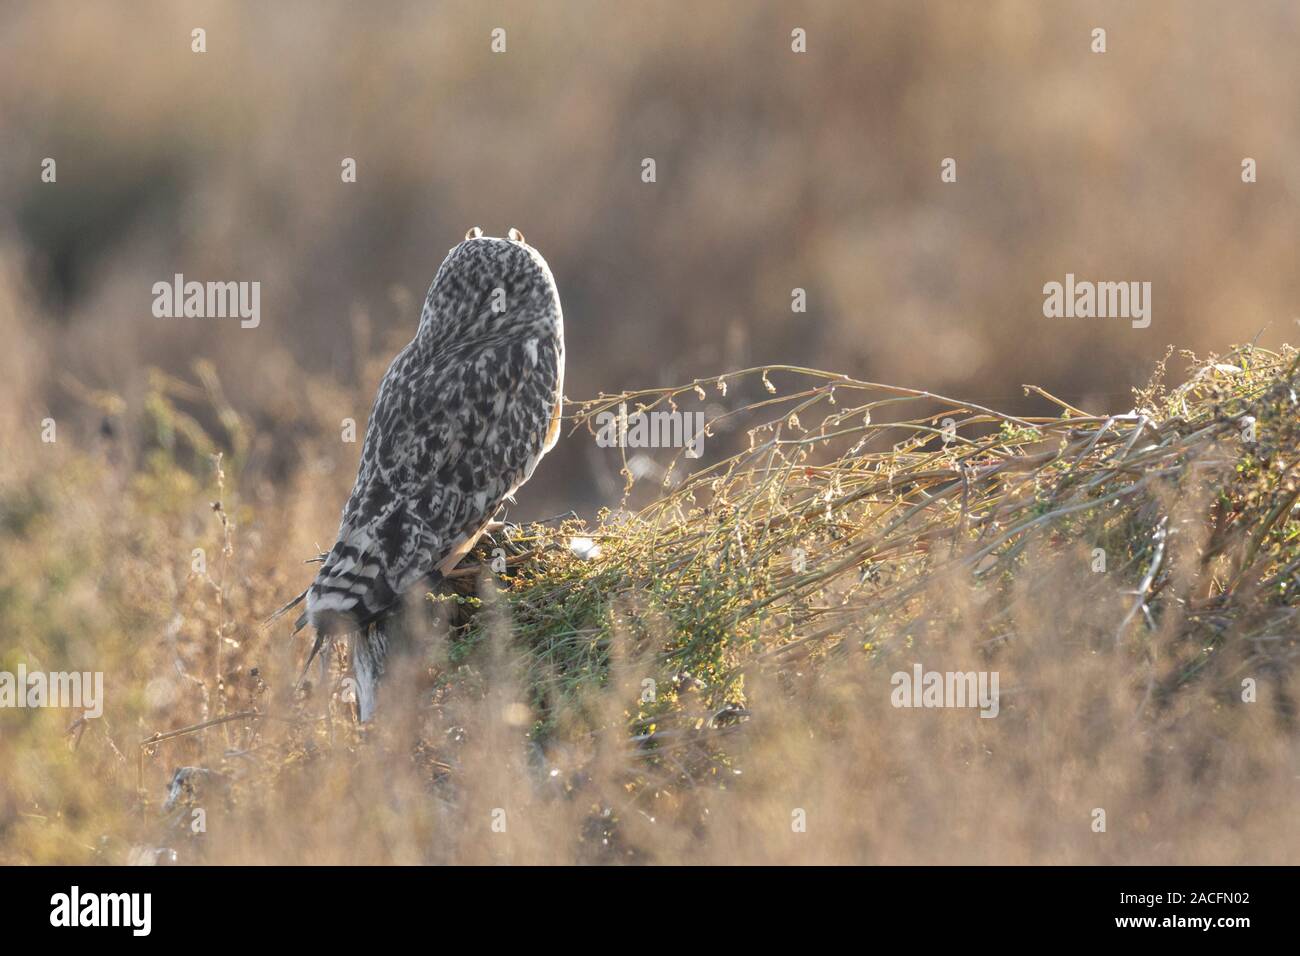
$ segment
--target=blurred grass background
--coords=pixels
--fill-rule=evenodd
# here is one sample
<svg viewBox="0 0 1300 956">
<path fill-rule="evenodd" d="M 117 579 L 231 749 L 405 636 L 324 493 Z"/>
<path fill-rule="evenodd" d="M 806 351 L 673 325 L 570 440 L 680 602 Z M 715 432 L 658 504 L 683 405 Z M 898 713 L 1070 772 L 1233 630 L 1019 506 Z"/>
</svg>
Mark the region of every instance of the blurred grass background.
<svg viewBox="0 0 1300 956">
<path fill-rule="evenodd" d="M 1032 381 L 1083 407 L 1120 402 L 1170 343 L 1203 352 L 1248 339 L 1275 348 L 1295 329 L 1300 278 L 1294 269 L 1300 170 L 1300 65 L 1293 53 L 1300 11 L 1288 2 L 906 3 L 385 3 L 373 11 L 342 3 L 8 3 L 0 14 L 0 245 L 9 281 L 5 336 L 28 341 L 20 399 L 70 411 L 55 371 L 139 401 L 146 366 L 182 371 L 196 355 L 214 361 L 236 410 L 293 432 L 302 376 L 368 387 L 366 356 L 388 357 L 414 328 L 419 301 L 445 251 L 474 223 L 499 236 L 515 224 L 553 265 L 568 317 L 570 396 L 669 383 L 754 364 L 795 363 L 997 402 L 1010 412 L 1042 409 L 1018 387 Z M 262 281 L 262 327 L 152 318 L 150 286 L 174 275 Z M 1153 282 L 1154 324 L 1144 331 L 1117 320 L 1045 320 L 1042 285 L 1065 276 Z M 541 508 L 601 500 L 610 482 L 587 448 L 560 448 L 528 492 Z M 39 182 L 40 160 L 58 159 L 58 185 Z M 1242 157 L 1259 161 L 1259 183 L 1240 182 Z M 1093 26 L 1108 29 L 1108 53 L 1089 51 Z M 958 159 L 958 183 L 939 182 L 942 158 Z M 792 27 L 808 30 L 808 53 L 790 52 Z M 657 159 L 658 183 L 641 183 L 641 158 Z M 207 29 L 207 54 L 190 52 L 192 27 Z M 793 287 L 808 290 L 808 313 L 790 312 Z M 342 158 L 358 160 L 358 182 L 340 182 Z M 507 29 L 507 53 L 490 52 L 489 32 Z"/>
<path fill-rule="evenodd" d="M 151 814 L 175 764 L 247 745 L 228 734 L 161 754 L 137 780 L 135 740 L 258 701 L 261 687 L 294 669 L 282 642 L 258 635 L 256 622 L 311 577 L 298 563 L 331 541 L 359 448 L 338 440 L 343 417 L 364 423 L 379 375 L 415 328 L 419 302 L 445 252 L 475 223 L 496 236 L 517 225 L 551 263 L 566 311 L 569 397 L 672 384 L 764 363 L 802 365 L 961 396 L 1017 415 L 1057 411 L 1019 386 L 1029 381 L 1089 412 L 1125 412 L 1169 342 L 1205 353 L 1244 340 L 1275 348 L 1297 336 L 1296 199 L 1300 192 L 1300 8 L 1285 2 L 608 3 L 7 3 L 0 10 L 0 349 L 0 663 L 108 671 L 109 708 L 79 752 L 62 746 L 66 713 L 7 713 L 0 738 L 0 860 L 119 860 L 157 835 L 132 800 L 140 782 Z M 901 751 L 860 713 L 849 737 L 864 755 L 823 796 L 844 811 L 874 780 L 910 778 L 916 788 L 885 792 L 859 829 L 821 837 L 821 859 L 941 860 L 945 847 L 923 837 L 945 813 L 961 860 L 1227 860 L 1247 852 L 1233 832 L 1285 859 L 1295 839 L 1278 841 L 1287 745 L 1273 728 L 1241 730 L 1273 769 L 1248 800 L 1221 774 L 1198 801 L 1195 785 L 1146 821 L 1149 841 L 1110 851 L 1060 835 L 1058 802 L 1036 816 L 1044 792 L 1080 794 L 1099 765 L 1062 745 L 1016 748 L 961 805 L 949 803 L 953 781 L 926 759 L 961 762 L 974 745 L 966 728 Z M 375 804 L 313 844 L 299 830 L 247 827 L 220 845 L 219 859 L 491 860 L 500 855 L 470 841 L 433 853 L 402 842 L 448 832 L 447 811 L 419 804 L 389 820 Z M 622 459 L 581 435 L 561 442 L 521 495 L 515 519 L 618 504 Z M 262 324 L 153 318 L 151 285 L 180 271 L 189 279 L 260 280 Z M 1154 322 L 1044 319 L 1041 287 L 1065 276 L 1153 282 Z M 828 774 L 844 748 L 800 748 L 819 712 L 811 694 L 760 772 L 780 791 L 787 766 Z M 745 844 L 739 831 L 715 844 L 715 858 L 808 859 L 797 844 Z M 1127 752 L 1105 771 L 1141 814 L 1144 756 Z M 358 769 L 345 767 L 316 792 L 299 777 L 267 798 L 300 807 L 304 793 L 345 794 Z M 1096 701 L 1079 698 L 1059 739 L 1087 750 Z M 690 859 L 693 823 L 659 842 L 659 859 Z M 1234 808 L 1189 847 L 1183 826 L 1208 808 Z M 555 859 L 560 841 L 544 826 L 518 859 Z M 457 781 L 493 790 L 491 747 Z M 1045 678 L 1067 684 L 1086 658 L 1049 658 Z M 789 800 L 753 805 L 787 837 Z M 1180 744 L 1190 786 L 1202 783 L 1196 741 Z M 471 714 L 495 727 L 474 745 L 510 737 L 490 705 Z M 234 526 L 230 553 L 212 509 L 218 497 Z M 562 826 L 589 826 L 591 806 L 574 804 Z M 1033 784 L 997 803 L 1009 773 Z M 808 30 L 808 54 L 790 52 L 791 28 Z M 1259 161 L 1259 183 L 1240 182 L 1244 156 Z M 942 158 L 958 160 L 957 183 L 939 182 Z M 792 288 L 807 289 L 808 313 L 790 312 Z M 342 158 L 357 159 L 358 182 L 340 182 Z M 1108 53 L 1088 49 L 1095 26 L 1107 29 Z M 45 156 L 58 160 L 58 183 L 39 180 Z M 490 52 L 492 28 L 507 29 L 507 53 Z M 381 755 L 358 750 L 346 759 L 392 768 Z M 227 485 L 218 487 L 209 456 L 222 451 Z M 190 52 L 192 28 L 207 30 L 207 53 Z M 642 158 L 656 158 L 658 182 L 641 182 Z M 192 548 L 206 548 L 208 572 L 192 573 Z M 428 777 L 424 766 L 402 785 L 418 796 Z M 45 417 L 58 422 L 58 443 L 40 442 Z M 319 753 L 310 741 L 294 752 L 312 769 Z M 1061 765 L 1073 789 L 1042 774 Z"/>
</svg>

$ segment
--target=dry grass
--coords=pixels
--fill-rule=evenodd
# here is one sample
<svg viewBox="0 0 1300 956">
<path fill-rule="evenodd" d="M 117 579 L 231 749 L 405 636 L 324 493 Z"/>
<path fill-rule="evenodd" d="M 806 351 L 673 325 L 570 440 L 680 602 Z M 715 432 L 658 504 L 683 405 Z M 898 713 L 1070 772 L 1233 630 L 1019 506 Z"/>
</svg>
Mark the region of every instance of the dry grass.
<svg viewBox="0 0 1300 956">
<path fill-rule="evenodd" d="M 31 863 L 176 859 L 182 862 L 1295 862 L 1295 696 L 1300 553 L 1300 427 L 1296 353 L 1244 348 L 1192 365 L 1182 385 L 1166 387 L 1163 367 L 1123 414 L 1094 415 L 1059 402 L 1057 417 L 1014 418 L 974 404 L 805 369 L 772 367 L 571 406 L 570 442 L 585 441 L 597 411 L 618 406 L 710 408 L 710 441 L 742 437 L 740 453 L 718 460 L 629 463 L 625 507 L 584 521 L 526 525 L 499 538 L 511 567 L 495 581 L 471 557 L 449 593 L 428 597 L 428 625 L 386 686 L 380 720 L 365 729 L 352 722 L 342 652 L 295 691 L 304 645 L 259 622 L 310 576 L 302 527 L 328 527 L 339 480 L 304 467 L 270 483 L 257 465 L 258 435 L 225 402 L 215 372 L 200 363 L 192 385 L 156 375 L 130 442 L 57 443 L 7 474 L 0 499 L 3 668 L 104 670 L 106 716 L 69 727 L 66 710 L 0 713 L 0 861 Z M 998 670 L 1002 711 L 989 721 L 970 710 L 894 709 L 889 676 L 920 661 L 928 670 Z M 582 557 L 570 545 L 581 534 L 601 547 Z M 1092 832 L 1093 809 L 1106 809 L 1107 833 Z M 1257 702 L 1242 702 L 1243 678 L 1257 682 Z M 791 830 L 795 811 L 806 814 L 807 832 Z"/>
</svg>

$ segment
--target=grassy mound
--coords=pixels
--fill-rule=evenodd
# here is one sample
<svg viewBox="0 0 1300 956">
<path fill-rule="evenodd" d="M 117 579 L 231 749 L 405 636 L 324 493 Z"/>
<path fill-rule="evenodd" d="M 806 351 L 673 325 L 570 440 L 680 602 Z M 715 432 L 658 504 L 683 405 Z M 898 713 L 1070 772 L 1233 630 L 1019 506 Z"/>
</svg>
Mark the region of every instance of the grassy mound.
<svg viewBox="0 0 1300 956">
<path fill-rule="evenodd" d="M 996 645 L 1017 590 L 1066 587 L 1096 608 L 1079 640 L 1129 656 L 1152 678 L 1145 703 L 1159 706 L 1167 695 L 1227 653 L 1235 669 L 1286 659 L 1276 638 L 1295 631 L 1300 579 L 1300 417 L 1294 356 L 1245 349 L 1195 365 L 1186 383 L 1169 390 L 1162 371 L 1125 414 L 1091 415 L 1034 389 L 1061 409 L 1058 416 L 1022 418 L 924 392 L 888 387 L 804 368 L 756 369 L 678 388 L 605 397 L 577 408 L 577 426 L 591 428 L 598 414 L 625 405 L 651 412 L 757 377 L 772 396 L 713 420 L 713 430 L 733 418 L 758 415 L 745 450 L 695 472 L 636 513 L 602 514 L 596 527 L 533 528 L 505 594 L 541 705 L 554 708 L 583 681 L 602 681 L 614 641 L 623 640 L 642 668 L 672 688 L 687 674 L 710 710 L 743 704 L 745 671 L 844 652 L 894 659 L 913 646 L 918 635 L 947 625 L 953 587 L 981 609 L 966 636 L 977 645 Z M 636 723 L 671 724 L 678 700 L 671 690 L 635 715 Z"/>
</svg>

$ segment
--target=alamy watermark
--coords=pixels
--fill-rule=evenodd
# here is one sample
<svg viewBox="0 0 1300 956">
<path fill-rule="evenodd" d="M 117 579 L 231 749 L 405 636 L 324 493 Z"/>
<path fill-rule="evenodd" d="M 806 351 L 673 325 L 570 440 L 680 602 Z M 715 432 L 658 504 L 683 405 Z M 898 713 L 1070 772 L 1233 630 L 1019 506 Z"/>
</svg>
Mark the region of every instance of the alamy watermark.
<svg viewBox="0 0 1300 956">
<path fill-rule="evenodd" d="M 684 448 L 686 458 L 697 458 L 701 457 L 703 441 L 706 431 L 704 413 L 700 411 L 690 412 L 671 410 L 639 411 L 629 415 L 626 403 L 620 403 L 617 412 L 608 410 L 597 413 L 595 419 L 598 429 L 595 440 L 600 447 L 640 448 Z"/>
<path fill-rule="evenodd" d="M 153 284 L 152 291 L 154 298 L 152 310 L 154 316 L 160 318 L 215 318 L 238 317 L 242 328 L 256 328 L 260 323 L 260 281 L 242 281 L 210 282 L 185 281 L 183 274 L 177 273 L 172 282 L 160 281 Z"/>
<path fill-rule="evenodd" d="M 136 937 L 151 935 L 151 892 L 118 893 L 82 893 L 77 885 L 72 885 L 69 893 L 56 893 L 51 898 L 50 924 L 54 927 L 129 927 Z"/>
<path fill-rule="evenodd" d="M 922 665 L 917 662 L 910 673 L 901 671 L 891 675 L 891 704 L 896 708 L 979 708 L 981 718 L 995 718 L 999 712 L 999 673 L 983 671 L 953 672 L 924 671 Z"/>
<path fill-rule="evenodd" d="M 1075 279 L 1074 273 L 1067 273 L 1064 283 L 1050 281 L 1043 286 L 1044 301 L 1043 316 L 1050 318 L 1129 318 L 1133 328 L 1148 328 L 1151 323 L 1151 281 L 1095 282 Z"/>
<path fill-rule="evenodd" d="M 24 664 L 18 664 L 17 674 L 0 670 L 0 708 L 81 708 L 86 718 L 99 718 L 103 712 L 103 672 L 28 672 Z"/>
</svg>

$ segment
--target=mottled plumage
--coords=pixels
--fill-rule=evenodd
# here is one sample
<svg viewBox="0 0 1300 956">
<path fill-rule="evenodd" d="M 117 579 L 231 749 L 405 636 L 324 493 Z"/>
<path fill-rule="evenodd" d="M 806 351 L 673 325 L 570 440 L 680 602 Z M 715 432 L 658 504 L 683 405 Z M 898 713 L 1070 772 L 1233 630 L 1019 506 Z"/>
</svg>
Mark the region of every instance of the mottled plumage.
<svg viewBox="0 0 1300 956">
<path fill-rule="evenodd" d="M 355 485 L 343 511 L 337 539 L 306 594 L 306 609 L 298 624 L 312 623 L 321 637 L 353 633 L 353 658 L 361 720 L 370 718 L 389 640 L 383 623 L 408 591 L 434 583 L 469 550 L 502 504 L 530 475 L 558 436 L 564 360 L 562 316 L 558 294 L 547 263 L 513 228 L 508 239 L 482 237 L 475 228 L 446 256 L 428 292 L 415 338 L 395 357 L 380 385 L 367 428 Z"/>
</svg>

